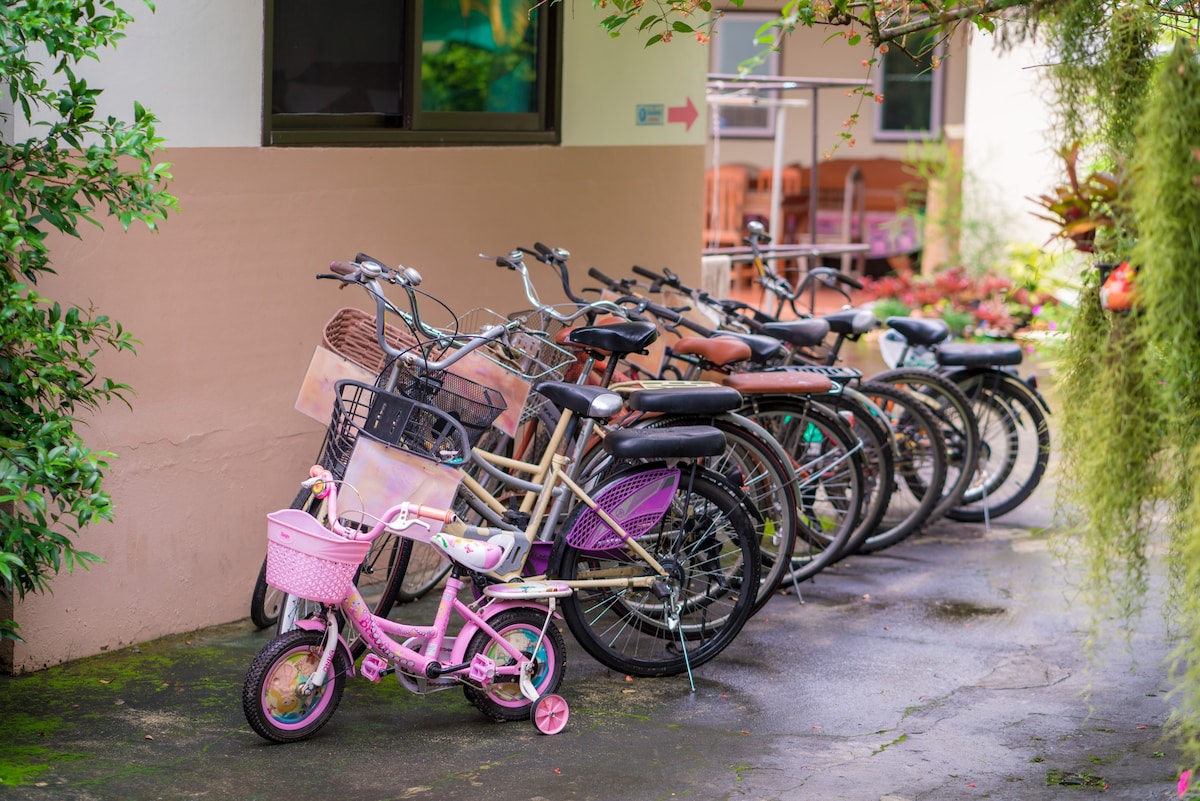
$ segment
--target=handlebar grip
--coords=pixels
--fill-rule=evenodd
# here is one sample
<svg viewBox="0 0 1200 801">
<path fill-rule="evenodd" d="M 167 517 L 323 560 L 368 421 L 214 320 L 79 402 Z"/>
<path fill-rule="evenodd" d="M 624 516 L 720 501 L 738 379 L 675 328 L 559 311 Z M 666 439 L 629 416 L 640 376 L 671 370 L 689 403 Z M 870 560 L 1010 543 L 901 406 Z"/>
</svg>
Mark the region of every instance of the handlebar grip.
<svg viewBox="0 0 1200 801">
<path fill-rule="evenodd" d="M 837 273 L 837 278 L 839 281 L 848 285 L 855 289 L 862 290 L 864 285 L 858 280 L 853 277 L 841 273 Z"/>
<path fill-rule="evenodd" d="M 410 503 L 406 504 L 408 513 L 428 519 L 435 520 L 445 523 L 452 523 L 458 519 L 457 515 L 452 511 L 424 505 Z"/>
<path fill-rule="evenodd" d="M 646 303 L 646 309 L 657 316 L 671 323 L 678 323 L 682 321 L 682 314 L 672 309 L 651 303 Z"/>
<path fill-rule="evenodd" d="M 666 277 L 662 272 L 658 273 L 638 265 L 633 265 L 631 268 L 632 272 L 638 275 L 654 281 L 665 282 L 667 281 Z"/>
<path fill-rule="evenodd" d="M 614 280 L 606 275 L 597 268 L 591 267 L 588 271 L 588 275 L 594 279 L 603 283 L 610 287 L 621 285 L 620 282 Z"/>
<path fill-rule="evenodd" d="M 534 248 L 542 257 L 550 257 L 554 255 L 553 250 L 546 245 L 540 242 L 534 242 Z"/>
<path fill-rule="evenodd" d="M 350 263 L 334 261 L 329 264 L 329 269 L 334 273 L 341 276 L 351 276 L 356 274 L 361 269 L 357 263 Z"/>
</svg>

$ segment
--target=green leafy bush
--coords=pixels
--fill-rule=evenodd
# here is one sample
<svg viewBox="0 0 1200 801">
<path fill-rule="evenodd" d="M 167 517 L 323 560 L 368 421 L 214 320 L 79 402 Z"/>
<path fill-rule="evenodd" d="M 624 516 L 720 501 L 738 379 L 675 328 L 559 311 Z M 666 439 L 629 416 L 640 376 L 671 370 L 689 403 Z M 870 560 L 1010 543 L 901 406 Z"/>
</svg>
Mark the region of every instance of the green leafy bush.
<svg viewBox="0 0 1200 801">
<path fill-rule="evenodd" d="M 18 142 L 0 138 L 0 592 L 6 601 L 47 590 L 55 573 L 100 560 L 95 554 L 76 549 L 70 537 L 92 522 L 111 519 L 113 505 L 101 485 L 111 454 L 87 448 L 77 430 L 79 415 L 116 399 L 127 402 L 128 386 L 95 374 L 94 359 L 102 350 L 132 351 L 136 343 L 117 322 L 88 308 L 64 307 L 34 290 L 39 276 L 54 272 L 45 240 L 51 230 L 77 237 L 82 221 L 102 227 L 105 217 L 114 217 L 125 227 L 140 221 L 152 229 L 177 202 L 165 189 L 169 166 L 152 160 L 162 141 L 154 131 L 155 116 L 135 103 L 132 122 L 96 117 L 98 90 L 77 73 L 80 64 L 120 39 L 132 17 L 112 0 L 91 0 L 85 3 L 44 0 L 11 0 L 0 8 L 0 69 L 15 110 L 36 134 Z M 0 619 L 0 638 L 18 639 L 16 622 Z M 38 51 L 47 54 L 45 63 L 31 60 Z"/>
</svg>

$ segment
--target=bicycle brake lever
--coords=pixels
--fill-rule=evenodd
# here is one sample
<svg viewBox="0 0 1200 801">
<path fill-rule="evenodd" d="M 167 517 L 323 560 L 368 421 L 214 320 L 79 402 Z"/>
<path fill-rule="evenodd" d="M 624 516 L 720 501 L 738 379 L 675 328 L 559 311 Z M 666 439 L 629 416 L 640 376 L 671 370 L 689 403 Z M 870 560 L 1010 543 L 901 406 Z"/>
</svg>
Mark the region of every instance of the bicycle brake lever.
<svg viewBox="0 0 1200 801">
<path fill-rule="evenodd" d="M 429 524 L 415 517 L 410 518 L 404 515 L 399 518 L 392 520 L 385 524 L 386 528 L 392 531 L 401 532 L 406 530 L 414 525 L 419 525 L 430 531 L 431 528 Z"/>
</svg>

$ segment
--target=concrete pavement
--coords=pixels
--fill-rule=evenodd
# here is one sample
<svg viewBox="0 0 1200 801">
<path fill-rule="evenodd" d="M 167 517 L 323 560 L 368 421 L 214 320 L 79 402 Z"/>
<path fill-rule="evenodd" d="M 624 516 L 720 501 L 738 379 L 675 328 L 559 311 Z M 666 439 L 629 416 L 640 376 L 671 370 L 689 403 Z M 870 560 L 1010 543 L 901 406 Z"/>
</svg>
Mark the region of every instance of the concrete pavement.
<svg viewBox="0 0 1200 801">
<path fill-rule="evenodd" d="M 528 723 L 498 724 L 481 717 L 456 689 L 420 699 L 386 678 L 379 686 L 355 678 L 331 722 L 309 742 L 270 746 L 251 731 L 242 717 L 240 697 L 245 669 L 270 636 L 243 621 L 83 660 L 27 676 L 0 678 L 0 797 L 15 799 L 298 799 L 340 795 L 356 799 L 528 799 L 616 801 L 677 798 L 833 801 L 929 801 L 982 798 L 1033 801 L 1099 795 L 1133 801 L 1174 798 L 1178 754 L 1163 738 L 1168 712 L 1163 621 L 1150 611 L 1126 648 L 1119 626 L 1106 629 L 1110 646 L 1090 665 L 1081 640 L 1089 610 L 1072 601 L 1072 576 L 1047 549 L 1050 495 L 1048 486 L 1023 508 L 990 526 L 944 523 L 884 553 L 850 560 L 802 587 L 803 604 L 792 594 L 775 597 L 722 656 L 697 670 L 695 694 L 685 678 L 628 680 L 605 670 L 572 644 L 563 692 L 573 707 L 569 728 L 557 737 L 540 736 Z"/>
</svg>

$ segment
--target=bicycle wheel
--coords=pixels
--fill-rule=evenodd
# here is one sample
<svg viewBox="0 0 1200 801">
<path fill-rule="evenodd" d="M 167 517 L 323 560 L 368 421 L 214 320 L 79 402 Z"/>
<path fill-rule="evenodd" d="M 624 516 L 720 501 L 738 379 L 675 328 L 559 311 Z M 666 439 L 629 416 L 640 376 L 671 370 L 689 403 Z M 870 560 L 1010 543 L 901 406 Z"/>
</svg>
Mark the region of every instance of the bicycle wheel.
<svg viewBox="0 0 1200 801">
<path fill-rule="evenodd" d="M 787 571 L 795 544 L 799 523 L 795 473 L 790 460 L 777 441 L 762 426 L 739 414 L 724 414 L 713 418 L 704 417 L 702 423 L 718 428 L 725 435 L 727 446 L 724 455 L 703 460 L 702 464 L 706 469 L 724 476 L 734 488 L 741 491 L 755 509 L 750 519 L 757 532 L 761 560 L 759 589 L 752 615 L 770 599 Z M 583 459 L 578 474 L 582 483 L 589 483 L 597 471 L 614 470 L 613 460 L 598 447 Z M 643 418 L 632 425 L 654 428 L 697 424 L 696 416 L 666 414 L 659 417 Z"/>
<path fill-rule="evenodd" d="M 572 543 L 570 535 L 580 517 L 591 510 L 584 504 L 575 509 L 556 540 L 551 557 L 554 575 L 561 580 L 582 583 L 562 604 L 563 615 L 572 634 L 587 653 L 607 667 L 625 674 L 650 677 L 681 674 L 714 658 L 730 644 L 746 622 L 755 603 L 760 560 L 754 528 L 739 499 L 702 471 L 684 469 L 670 506 L 660 520 L 634 538 L 668 573 L 649 587 L 597 586 L 602 579 L 615 586 L 622 579 L 636 579 L 657 575 L 649 565 L 629 547 L 601 545 L 594 549 Z M 607 489 L 644 470 L 640 466 L 615 477 L 593 495 L 600 499 Z"/>
<path fill-rule="evenodd" d="M 927 519 L 927 523 L 935 521 L 946 515 L 950 509 L 961 504 L 963 496 L 971 482 L 978 464 L 981 448 L 978 424 L 968 399 L 952 380 L 934 371 L 922 368 L 896 368 L 872 376 L 870 380 L 895 385 L 913 392 L 934 413 L 947 448 L 947 476 L 943 486 L 942 495 Z"/>
<path fill-rule="evenodd" d="M 394 601 L 399 602 L 409 602 L 419 599 L 438 586 L 449 572 L 452 564 L 439 552 L 427 543 L 410 541 L 411 552 L 406 570 L 400 583 Z"/>
<path fill-rule="evenodd" d="M 351 665 L 342 648 L 335 651 L 331 670 L 324 684 L 310 695 L 301 694 L 300 689 L 318 667 L 326 632 L 297 629 L 273 638 L 257 655 L 248 672 L 242 692 L 243 711 L 248 723 L 261 737 L 276 742 L 292 742 L 308 738 L 324 725 L 338 708 Z"/>
<path fill-rule="evenodd" d="M 858 553 L 872 553 L 894 545 L 919 530 L 926 522 L 941 497 L 947 470 L 946 444 L 940 435 L 937 420 L 923 402 L 911 393 L 892 385 L 866 381 L 857 388 L 870 398 L 889 420 L 894 433 L 895 467 L 894 489 L 884 517 L 875 530 L 858 548 Z"/>
<path fill-rule="evenodd" d="M 982 446 L 977 472 L 962 498 L 962 504 L 949 510 L 946 516 L 958 521 L 977 522 L 1007 514 L 1024 502 L 1040 483 L 1049 462 L 1050 438 L 1048 422 L 1038 401 L 1027 387 L 1012 375 L 993 370 L 956 373 L 949 375 L 968 397 L 979 424 Z"/>
<path fill-rule="evenodd" d="M 546 612 L 527 608 L 517 608 L 502 612 L 488 622 L 503 639 L 515 646 L 527 657 L 534 661 L 531 682 L 539 698 L 557 691 L 563 679 L 567 656 L 564 638 L 553 622 L 546 626 Z M 467 699 L 484 714 L 497 721 L 511 721 L 529 719 L 533 701 L 523 695 L 517 676 L 499 676 L 483 689 L 464 684 L 463 690 Z M 479 631 L 472 637 L 463 660 L 469 663 L 478 653 L 494 662 L 498 668 L 510 665 L 515 661 L 486 631 Z"/>
<path fill-rule="evenodd" d="M 790 396 L 752 397 L 742 413 L 757 422 L 778 441 L 790 458 L 797 476 L 797 494 L 800 512 L 797 536 L 790 567 L 783 579 L 783 584 L 807 580 L 840 557 L 856 527 L 862 503 L 863 485 L 861 444 L 845 422 L 834 412 L 818 404 Z"/>
<path fill-rule="evenodd" d="M 849 418 L 851 430 L 862 444 L 863 488 L 863 501 L 858 521 L 845 546 L 845 555 L 858 552 L 862 544 L 874 533 L 887 512 L 893 495 L 895 462 L 892 430 L 881 409 L 877 408 L 873 400 L 847 385 L 840 393 L 822 396 L 819 402 L 839 413 L 843 420 Z"/>
</svg>

